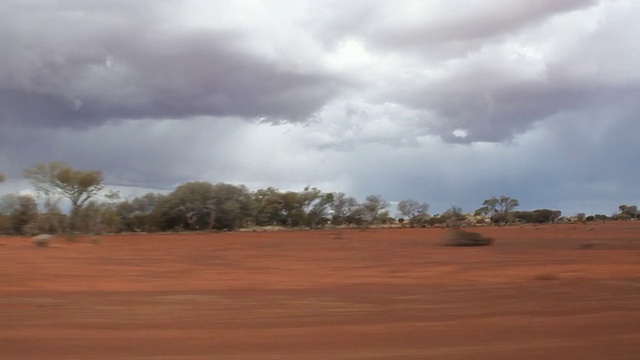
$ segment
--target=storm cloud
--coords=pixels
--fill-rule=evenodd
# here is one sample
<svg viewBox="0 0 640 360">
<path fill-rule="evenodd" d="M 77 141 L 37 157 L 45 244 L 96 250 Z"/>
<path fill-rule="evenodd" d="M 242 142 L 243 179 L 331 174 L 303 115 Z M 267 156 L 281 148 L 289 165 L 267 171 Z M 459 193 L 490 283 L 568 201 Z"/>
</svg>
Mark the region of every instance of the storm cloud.
<svg viewBox="0 0 640 360">
<path fill-rule="evenodd" d="M 215 116 L 239 116 L 247 118 L 268 118 L 277 121 L 299 121 L 305 119 L 338 93 L 340 80 L 319 69 L 298 69 L 284 66 L 276 60 L 250 50 L 248 44 L 250 34 L 240 30 L 211 28 L 190 28 L 172 23 L 173 15 L 169 5 L 154 5 L 150 2 L 117 3 L 111 6 L 94 2 L 51 2 L 47 4 L 21 1 L 5 4 L 0 29 L 5 35 L 2 41 L 3 54 L 0 58 L 0 75 L 2 79 L 0 104 L 4 121 L 26 123 L 55 127 L 76 126 L 96 126 L 109 119 L 188 118 L 202 115 Z"/>
<path fill-rule="evenodd" d="M 64 160 L 78 167 L 103 169 L 110 184 L 162 190 L 190 180 L 220 181 L 297 190 L 309 184 L 331 191 L 343 191 L 361 198 L 376 193 L 392 201 L 410 198 L 428 202 L 436 213 L 456 204 L 471 212 L 487 197 L 504 194 L 516 197 L 525 208 L 548 207 L 562 210 L 612 213 L 620 203 L 640 202 L 640 192 L 635 184 L 640 172 L 633 164 L 640 149 L 640 69 L 638 6 L 633 0 L 451 1 L 324 1 L 248 0 L 207 2 L 195 1 L 6 1 L 0 5 L 0 169 L 9 174 L 12 189 L 22 169 L 39 161 Z"/>
</svg>

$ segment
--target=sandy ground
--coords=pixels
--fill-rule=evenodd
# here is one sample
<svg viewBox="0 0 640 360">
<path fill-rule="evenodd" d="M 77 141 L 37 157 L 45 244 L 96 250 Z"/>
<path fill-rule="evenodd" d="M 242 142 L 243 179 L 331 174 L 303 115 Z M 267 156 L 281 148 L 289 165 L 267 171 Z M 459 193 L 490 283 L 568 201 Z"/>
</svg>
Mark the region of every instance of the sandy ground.
<svg viewBox="0 0 640 360">
<path fill-rule="evenodd" d="M 37 248 L 27 239 L 0 237 L 0 359 L 65 359 L 197 360 L 206 359 L 533 359 L 640 359 L 640 221 L 602 224 L 485 228 L 474 230 L 497 240 L 493 247 L 453 248 L 440 246 L 445 229 L 417 229 L 222 233 L 103 236 L 100 245 L 91 245 L 87 238 L 72 244 L 57 238 L 49 248 Z"/>
</svg>

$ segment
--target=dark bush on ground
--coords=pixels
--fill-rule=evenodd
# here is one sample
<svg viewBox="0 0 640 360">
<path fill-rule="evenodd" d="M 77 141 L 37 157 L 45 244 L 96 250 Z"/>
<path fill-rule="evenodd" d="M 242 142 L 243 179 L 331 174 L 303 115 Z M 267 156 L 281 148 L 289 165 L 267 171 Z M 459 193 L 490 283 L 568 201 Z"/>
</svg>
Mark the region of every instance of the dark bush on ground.
<svg viewBox="0 0 640 360">
<path fill-rule="evenodd" d="M 446 233 L 444 241 L 444 245 L 449 246 L 480 246 L 491 245 L 493 242 L 493 240 L 476 233 L 460 230 L 462 229 L 452 229 Z"/>
</svg>

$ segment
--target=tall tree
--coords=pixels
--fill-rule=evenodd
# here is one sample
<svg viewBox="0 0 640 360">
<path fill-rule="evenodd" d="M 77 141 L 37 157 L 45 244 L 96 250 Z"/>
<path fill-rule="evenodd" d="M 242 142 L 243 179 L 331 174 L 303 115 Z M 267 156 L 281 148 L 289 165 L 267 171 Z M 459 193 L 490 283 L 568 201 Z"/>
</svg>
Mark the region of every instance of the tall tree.
<svg viewBox="0 0 640 360">
<path fill-rule="evenodd" d="M 55 161 L 48 163 L 40 163 L 24 170 L 24 176 L 31 182 L 35 189 L 46 197 L 54 196 L 58 195 L 68 199 L 71 203 L 71 229 L 75 230 L 76 225 L 75 221 L 83 206 L 91 199 L 101 192 L 104 188 L 102 172 L 98 170 L 84 170 L 76 169 L 63 162 Z"/>
<path fill-rule="evenodd" d="M 4 174 L 0 172 L 0 183 L 4 182 L 6 180 L 6 176 Z"/>
</svg>

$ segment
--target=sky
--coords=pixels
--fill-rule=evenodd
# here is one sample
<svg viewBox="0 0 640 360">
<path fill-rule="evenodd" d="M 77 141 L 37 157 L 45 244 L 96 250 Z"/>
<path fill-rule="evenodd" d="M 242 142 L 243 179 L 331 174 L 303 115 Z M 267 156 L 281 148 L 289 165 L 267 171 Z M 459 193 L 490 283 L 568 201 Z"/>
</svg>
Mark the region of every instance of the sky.
<svg viewBox="0 0 640 360">
<path fill-rule="evenodd" d="M 420 1 L 348 0 L 219 0 L 134 0 L 102 1 L 74 0 L 2 0 L 0 10 L 0 168 L 9 178 L 0 191 L 13 191 L 27 186 L 20 172 L 35 163 L 62 160 L 77 168 L 103 170 L 106 184 L 128 194 L 171 189 L 182 183 L 194 180 L 243 184 L 253 189 L 271 186 L 284 190 L 302 190 L 307 184 L 328 191 L 344 192 L 359 199 L 376 193 L 390 201 L 413 199 L 429 204 L 432 215 L 456 205 L 471 213 L 490 197 L 504 195 L 519 199 L 521 210 L 552 208 L 569 215 L 579 212 L 613 214 L 620 204 L 640 204 L 640 21 L 640 4 L 634 0 L 424 0 Z"/>
</svg>

